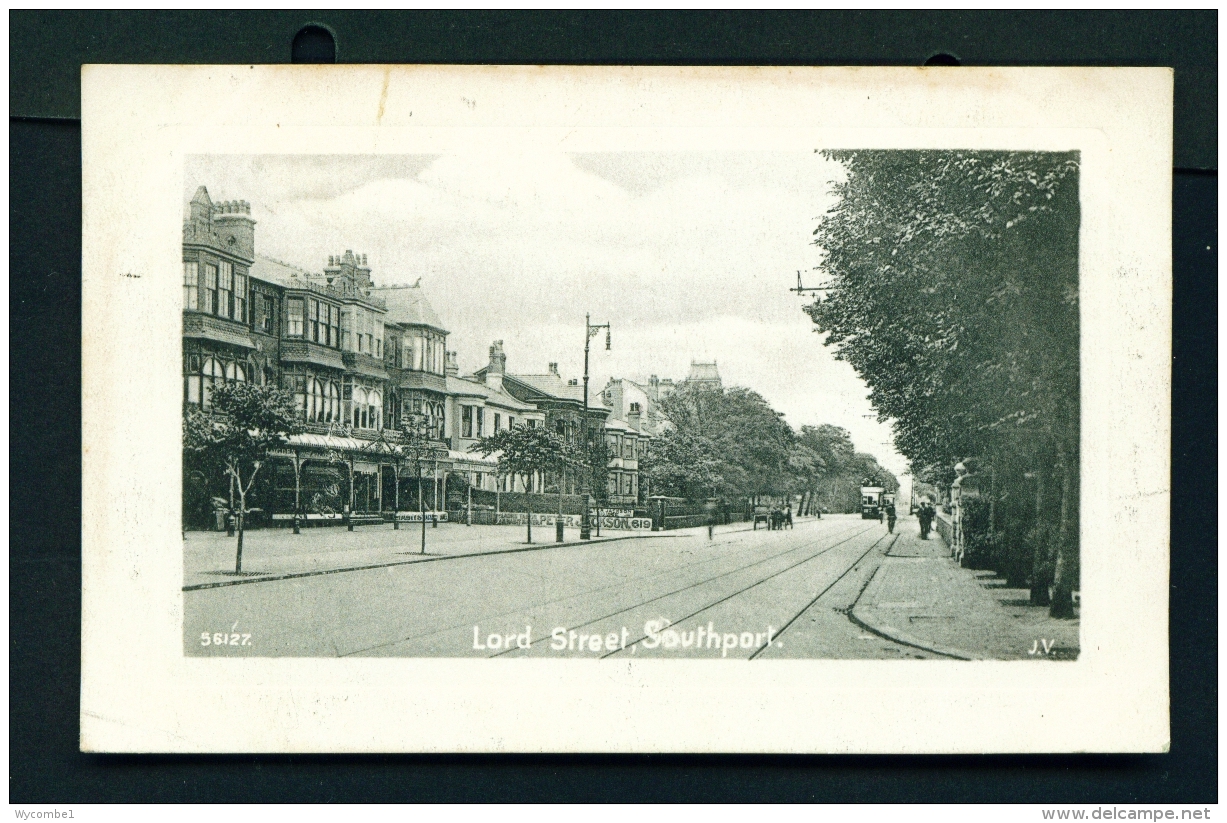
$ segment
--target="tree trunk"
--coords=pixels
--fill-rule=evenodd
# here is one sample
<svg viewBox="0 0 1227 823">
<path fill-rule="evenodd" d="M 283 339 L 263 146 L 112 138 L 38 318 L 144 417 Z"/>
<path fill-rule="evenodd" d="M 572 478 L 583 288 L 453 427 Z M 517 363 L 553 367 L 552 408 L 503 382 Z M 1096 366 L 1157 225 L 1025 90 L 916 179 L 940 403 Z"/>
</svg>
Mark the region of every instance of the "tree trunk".
<svg viewBox="0 0 1227 823">
<path fill-rule="evenodd" d="M 1057 550 L 1050 615 L 1055 618 L 1070 618 L 1074 616 L 1072 596 L 1078 573 L 1078 560 L 1077 533 L 1073 527 L 1075 503 L 1071 462 L 1074 458 L 1063 444 L 1058 444 L 1058 457 L 1060 462 L 1061 482 L 1060 517 L 1057 538 Z"/>
<path fill-rule="evenodd" d="M 236 574 L 242 574 L 242 557 L 244 533 L 245 515 L 245 495 L 240 487 L 239 500 L 240 507 L 237 517 L 237 537 L 236 560 Z"/>
<path fill-rule="evenodd" d="M 1036 513 L 1030 589 L 1030 604 L 1037 606 L 1047 606 L 1050 602 L 1048 586 L 1049 580 L 1047 572 L 1048 554 L 1047 530 L 1044 524 L 1044 500 L 1046 472 L 1041 468 L 1036 470 Z"/>
<path fill-rule="evenodd" d="M 424 493 L 423 489 L 420 464 L 417 466 L 418 484 L 419 511 L 421 518 L 421 536 L 420 553 L 425 555 L 426 543 L 426 523 L 424 501 Z"/>
</svg>

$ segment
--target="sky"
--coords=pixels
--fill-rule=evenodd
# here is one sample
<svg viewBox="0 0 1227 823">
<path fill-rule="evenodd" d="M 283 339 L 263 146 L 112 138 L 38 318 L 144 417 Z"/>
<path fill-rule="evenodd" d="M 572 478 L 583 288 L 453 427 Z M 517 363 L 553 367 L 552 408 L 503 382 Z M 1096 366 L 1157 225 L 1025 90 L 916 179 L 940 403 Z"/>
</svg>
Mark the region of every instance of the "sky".
<svg viewBox="0 0 1227 823">
<path fill-rule="evenodd" d="M 558 362 L 563 377 L 583 377 L 584 313 L 612 326 L 612 349 L 606 352 L 603 337 L 593 338 L 589 388 L 594 398 L 610 377 L 683 379 L 692 360 L 716 361 L 725 384 L 755 389 L 795 427 L 828 423 L 847 428 L 858 450 L 870 453 L 898 476 L 907 470 L 906 460 L 893 450 L 889 425 L 878 422 L 863 381 L 826 346 L 802 308 L 809 300 L 790 292 L 800 271 L 807 286 L 821 281 L 821 252 L 812 241 L 819 218 L 834 202 L 830 185 L 843 174 L 839 165 L 810 152 L 535 153 L 492 147 L 479 153 L 428 155 L 212 155 L 187 158 L 183 209 L 199 185 L 205 185 L 214 200 L 248 200 L 256 222 L 256 253 L 319 272 L 330 254 L 366 253 L 376 285 L 421 282 L 425 294 L 446 326 L 463 375 L 485 366 L 491 341 L 503 339 L 509 373 L 545 373 L 548 362 Z"/>
</svg>

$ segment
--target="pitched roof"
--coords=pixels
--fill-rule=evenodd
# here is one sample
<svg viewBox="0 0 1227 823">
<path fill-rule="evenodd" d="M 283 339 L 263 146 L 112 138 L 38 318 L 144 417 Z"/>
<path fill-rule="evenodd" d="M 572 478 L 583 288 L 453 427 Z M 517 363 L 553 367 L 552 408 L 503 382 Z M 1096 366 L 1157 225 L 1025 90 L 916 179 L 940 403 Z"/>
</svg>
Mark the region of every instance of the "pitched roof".
<svg viewBox="0 0 1227 823">
<path fill-rule="evenodd" d="M 383 299 L 388 307 L 385 322 L 427 326 L 446 333 L 448 331 L 427 299 L 419 284 L 409 286 L 391 286 L 375 287 L 370 290 L 371 295 Z"/>
<path fill-rule="evenodd" d="M 605 428 L 612 431 L 621 431 L 636 434 L 640 436 L 647 437 L 646 433 L 640 429 L 633 427 L 623 420 L 615 418 L 606 419 Z"/>
<path fill-rule="evenodd" d="M 569 385 L 557 374 L 550 373 L 543 375 L 524 375 L 516 374 L 507 376 L 519 381 L 547 395 L 561 399 L 576 400 L 582 403 L 583 399 L 583 387 L 579 385 Z"/>
<path fill-rule="evenodd" d="M 504 391 L 497 391 L 485 384 L 473 379 L 448 375 L 446 379 L 446 390 L 449 394 L 482 397 L 489 401 L 511 409 L 527 412 L 537 411 L 536 407 L 531 404 L 521 401 Z"/>
<path fill-rule="evenodd" d="M 715 361 L 709 363 L 692 361 L 689 373 L 686 379 L 689 382 L 720 382 L 720 376 L 717 369 L 717 365 Z"/>
<path fill-rule="evenodd" d="M 250 276 L 260 280 L 284 287 L 304 287 L 303 285 L 312 275 L 305 270 L 289 264 L 265 256 L 257 255 L 255 262 L 250 269 Z"/>
</svg>

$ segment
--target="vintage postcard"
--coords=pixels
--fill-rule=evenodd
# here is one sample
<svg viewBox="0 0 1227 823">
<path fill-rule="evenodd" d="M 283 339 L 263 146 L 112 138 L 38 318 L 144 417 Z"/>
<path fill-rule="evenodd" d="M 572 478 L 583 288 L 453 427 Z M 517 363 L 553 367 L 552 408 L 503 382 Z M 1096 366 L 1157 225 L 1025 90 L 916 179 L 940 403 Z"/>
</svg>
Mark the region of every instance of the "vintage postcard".
<svg viewBox="0 0 1227 823">
<path fill-rule="evenodd" d="M 88 66 L 83 70 L 84 276 L 84 531 L 81 744 L 86 751 L 1153 752 L 1168 746 L 1167 635 L 1172 74 L 1166 69 L 907 69 L 427 67 Z"/>
</svg>

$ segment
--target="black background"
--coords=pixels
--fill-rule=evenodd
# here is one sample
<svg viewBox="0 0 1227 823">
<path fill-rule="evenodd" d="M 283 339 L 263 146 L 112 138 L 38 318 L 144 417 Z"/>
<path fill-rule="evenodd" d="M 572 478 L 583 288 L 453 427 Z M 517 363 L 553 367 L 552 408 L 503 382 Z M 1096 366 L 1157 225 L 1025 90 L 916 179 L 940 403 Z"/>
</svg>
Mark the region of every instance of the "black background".
<svg viewBox="0 0 1227 823">
<path fill-rule="evenodd" d="M 773 13 L 487 12 L 10 12 L 10 803 L 135 802 L 722 801 L 1140 803 L 1217 802 L 1217 414 L 1217 12 L 805 12 Z M 1155 65 L 1176 67 L 1174 195 L 1173 467 L 1171 581 L 1172 751 L 1164 755 L 892 757 L 766 756 L 109 756 L 81 754 L 78 750 L 80 611 L 80 64 L 88 62 L 287 63 L 295 33 L 313 21 L 335 34 L 337 62 L 639 64 L 917 65 L 942 52 L 968 65 Z M 133 388 L 139 388 L 141 363 L 132 363 Z"/>
</svg>

